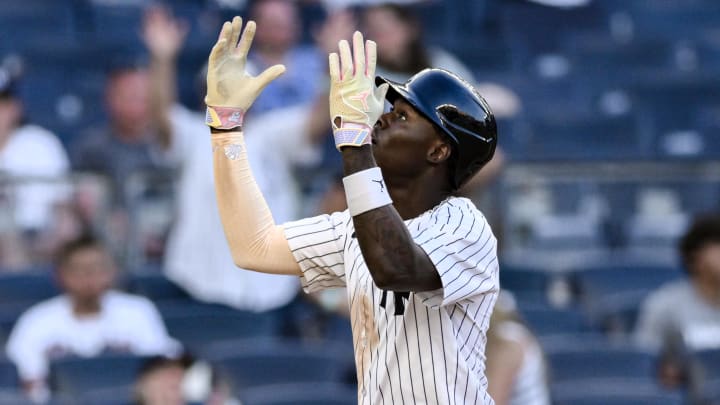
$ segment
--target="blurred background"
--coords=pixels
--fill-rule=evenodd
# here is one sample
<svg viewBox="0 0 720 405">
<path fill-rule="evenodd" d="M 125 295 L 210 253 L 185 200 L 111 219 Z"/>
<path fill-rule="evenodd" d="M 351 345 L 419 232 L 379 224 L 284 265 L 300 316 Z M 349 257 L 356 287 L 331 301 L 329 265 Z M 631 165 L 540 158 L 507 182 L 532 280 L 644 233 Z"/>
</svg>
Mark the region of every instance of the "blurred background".
<svg viewBox="0 0 720 405">
<path fill-rule="evenodd" d="M 357 28 L 378 43 L 379 73 L 401 82 L 424 67 L 444 67 L 475 83 L 497 115 L 499 136 L 498 156 L 460 193 L 472 199 L 488 218 L 498 239 L 507 321 L 520 325 L 543 359 L 535 383 L 545 387 L 535 400 L 518 400 L 523 366 L 505 384 L 493 383 L 494 366 L 487 371 L 498 404 L 720 404 L 720 52 L 720 2 L 713 0 L 474 0 L 385 2 L 348 0 L 3 0 L 0 5 L 0 345 L 0 403 L 119 404 L 140 403 L 355 404 L 352 339 L 342 292 L 305 296 L 294 279 L 238 275 L 230 260 L 215 209 L 209 137 L 203 121 L 204 65 L 222 23 L 237 14 L 259 23 L 247 70 L 255 73 L 275 63 L 285 63 L 289 71 L 260 97 L 246 117 L 250 160 L 277 222 L 344 209 L 340 159 L 334 148 L 327 113 L 326 54 Z M 132 331 L 147 318 L 156 321 L 159 336 L 171 343 L 154 346 L 135 341 Z M 106 319 L 110 290 L 124 296 L 120 309 L 142 302 L 144 310 Z M 102 285 L 87 281 L 98 267 L 111 275 Z M 175 392 L 175 398 L 157 398 L 152 392 Z M 96 333 L 93 343 L 74 343 Z M 69 315 L 68 323 L 46 321 Z M 74 285 L 72 274 L 87 282 Z"/>
</svg>

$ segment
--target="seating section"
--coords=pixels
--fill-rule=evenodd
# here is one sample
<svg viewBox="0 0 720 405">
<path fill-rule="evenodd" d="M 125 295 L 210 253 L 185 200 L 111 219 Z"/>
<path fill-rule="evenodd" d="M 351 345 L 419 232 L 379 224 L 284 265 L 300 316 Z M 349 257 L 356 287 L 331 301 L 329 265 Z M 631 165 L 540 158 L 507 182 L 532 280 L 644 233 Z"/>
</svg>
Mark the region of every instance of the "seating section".
<svg viewBox="0 0 720 405">
<path fill-rule="evenodd" d="M 357 390 L 354 386 L 343 384 L 329 383 L 324 383 L 312 384 L 312 389 L 308 389 L 308 385 L 303 383 L 285 384 L 271 384 L 264 386 L 244 389 L 240 397 L 243 402 L 252 405 L 352 405 L 357 404 Z"/>
<path fill-rule="evenodd" d="M 74 357 L 58 359 L 51 363 L 51 385 L 56 392 L 70 396 L 76 397 L 95 389 L 108 388 L 120 386 L 129 386 L 133 384 L 141 366 L 148 359 L 141 356 L 113 354 L 90 358 L 78 358 Z"/>
<path fill-rule="evenodd" d="M 715 168 L 720 156 L 720 3 L 716 0 L 597 0 L 578 7 L 548 7 L 533 1 L 456 0 L 451 7 L 438 0 L 416 4 L 427 44 L 453 52 L 475 72 L 477 82 L 497 82 L 516 92 L 523 106 L 515 116 L 499 117 L 500 145 L 517 171 L 507 170 L 498 188 L 501 239 L 500 285 L 514 294 L 521 319 L 537 335 L 546 353 L 556 405 L 631 404 L 675 405 L 687 403 L 681 392 L 664 390 L 654 382 L 658 357 L 630 344 L 641 304 L 653 290 L 684 277 L 676 258 L 676 241 L 694 214 L 719 208 L 720 195 Z M 119 192 L 129 201 L 133 241 L 127 251 L 129 271 L 121 277 L 122 289 L 145 296 L 156 304 L 170 333 L 194 353 L 212 362 L 231 382 L 245 405 L 353 404 L 357 402 L 349 321 L 329 315 L 317 326 L 318 342 L 306 342 L 289 335 L 287 314 L 276 312 L 257 314 L 197 301 L 161 274 L 161 251 L 146 255 L 144 238 L 164 238 L 172 220 L 175 173 L 138 174 Z M 19 0 L 2 2 L 0 9 L 0 65 L 7 55 L 20 57 L 25 71 L 19 89 L 29 120 L 55 131 L 67 147 L 84 131 L 107 118 L 102 97 L 106 71 L 120 60 L 147 58 L 140 36 L 145 1 Z M 145 357 L 108 355 L 97 358 L 63 358 L 52 363 L 51 384 L 58 397 L 50 403 L 124 405 L 132 403 L 132 382 Z M 188 25 L 187 43 L 178 60 L 178 96 L 186 105 L 195 107 L 199 101 L 196 76 L 224 18 L 246 11 L 224 7 L 234 1 L 177 0 L 163 2 Z M 19 315 L 35 303 L 58 294 L 52 269 L 45 267 L 14 274 L 0 268 L 0 344 L 4 345 Z M 720 398 L 720 351 L 713 349 L 690 355 L 704 384 L 698 395 L 710 403 Z M 0 404 L 26 404 L 14 364 L 0 355 Z M 303 41 L 312 42 L 312 26 L 323 14 L 316 2 L 303 2 Z M 300 180 L 314 192 L 331 171 L 323 168 Z"/>
<path fill-rule="evenodd" d="M 204 357 L 218 365 L 220 369 L 241 393 L 245 388 L 271 384 L 335 382 L 339 384 L 352 382 L 351 376 L 354 376 L 353 352 L 341 344 L 337 345 L 327 342 L 312 344 L 295 341 L 272 339 L 254 339 L 234 340 L 206 345 L 202 350 Z"/>
</svg>

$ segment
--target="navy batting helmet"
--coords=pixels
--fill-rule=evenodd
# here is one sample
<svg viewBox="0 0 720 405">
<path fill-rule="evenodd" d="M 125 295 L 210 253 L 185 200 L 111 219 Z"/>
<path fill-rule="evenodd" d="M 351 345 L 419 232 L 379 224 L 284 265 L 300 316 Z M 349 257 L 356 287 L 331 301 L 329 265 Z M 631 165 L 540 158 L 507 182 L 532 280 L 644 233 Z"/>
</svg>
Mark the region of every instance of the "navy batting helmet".
<svg viewBox="0 0 720 405">
<path fill-rule="evenodd" d="M 438 126 L 451 142 L 453 150 L 452 157 L 454 164 L 451 181 L 454 188 L 458 188 L 489 161 L 493 157 L 497 142 L 497 132 L 495 119 L 487 103 L 469 83 L 451 72 L 440 69 L 426 69 L 416 74 L 403 84 L 393 82 L 381 77 L 376 77 L 376 84 L 388 83 L 390 87 L 386 97 L 392 104 L 397 97 L 404 99 L 425 117 Z"/>
</svg>

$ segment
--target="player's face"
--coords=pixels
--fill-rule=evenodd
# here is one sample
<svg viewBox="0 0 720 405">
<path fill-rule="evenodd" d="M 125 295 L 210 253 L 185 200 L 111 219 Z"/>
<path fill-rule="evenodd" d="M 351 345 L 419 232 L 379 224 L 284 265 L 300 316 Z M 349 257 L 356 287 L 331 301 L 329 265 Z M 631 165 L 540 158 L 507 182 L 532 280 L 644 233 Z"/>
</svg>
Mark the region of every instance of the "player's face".
<svg viewBox="0 0 720 405">
<path fill-rule="evenodd" d="M 415 177 L 419 172 L 427 167 L 429 151 L 434 147 L 444 142 L 430 121 L 424 117 L 408 103 L 398 97 L 389 111 L 381 116 L 374 128 L 372 137 L 373 153 L 378 166 L 382 168 L 385 175 L 398 175 L 411 178 Z"/>
</svg>

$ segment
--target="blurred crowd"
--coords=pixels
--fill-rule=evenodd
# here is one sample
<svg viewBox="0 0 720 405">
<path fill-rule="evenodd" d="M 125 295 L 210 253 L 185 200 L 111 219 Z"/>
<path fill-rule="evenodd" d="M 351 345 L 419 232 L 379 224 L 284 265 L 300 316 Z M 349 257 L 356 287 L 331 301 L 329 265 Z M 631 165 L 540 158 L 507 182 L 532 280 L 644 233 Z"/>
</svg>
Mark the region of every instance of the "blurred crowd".
<svg viewBox="0 0 720 405">
<path fill-rule="evenodd" d="M 197 30 L 169 6 L 147 1 L 94 0 L 88 3 L 109 7 L 136 5 L 142 12 L 141 26 L 132 27 L 141 45 L 130 50 L 109 47 L 103 55 L 103 96 L 91 102 L 104 113 L 73 136 L 34 124 L 19 89 L 27 84 L 22 61 L 11 55 L 0 56 L 0 276 L 47 273 L 59 286 L 55 296 L 25 303 L 9 318 L 5 350 L 7 357 L 16 367 L 24 394 L 36 403 L 50 402 L 58 383 L 52 379 L 52 362 L 65 357 L 91 357 L 125 352 L 143 357 L 143 364 L 134 375 L 133 394 L 137 403 L 158 405 L 191 403 L 236 404 L 241 396 L 182 336 L 172 336 L 163 306 L 138 291 L 126 292 L 129 274 L 161 275 L 191 301 L 247 313 L 262 313 L 281 322 L 276 336 L 304 339 L 335 338 L 351 341 L 343 293 L 328 292 L 310 297 L 301 293 L 298 279 L 237 270 L 227 247 L 215 200 L 209 132 L 204 123 L 204 67 L 196 62 L 188 75 L 183 50 L 200 45 L 191 37 Z M 427 39 L 414 2 L 296 1 L 282 0 L 214 0 L 207 6 L 225 16 L 238 14 L 256 21 L 258 28 L 247 69 L 252 73 L 281 62 L 288 71 L 264 91 L 246 117 L 247 150 L 254 174 L 278 224 L 308 215 L 345 209 L 341 163 L 332 141 L 328 109 L 327 54 L 358 28 L 378 44 L 378 74 L 400 82 L 426 66 L 451 70 L 475 84 L 502 123 L 510 121 L 523 111 L 522 99 L 509 85 L 479 76 L 457 55 Z M 661 359 L 652 380 L 668 389 L 682 389 L 697 395 L 707 378 L 698 370 L 690 352 L 720 348 L 720 219 L 709 215 L 684 228 L 679 250 L 687 275 L 662 288 L 644 300 L 633 335 L 638 346 L 651 350 Z M 498 303 L 487 338 L 487 370 L 491 393 L 497 404 L 549 404 L 551 372 L 540 338 L 525 321 L 510 291 Z M 486 205 L 510 152 L 499 149 L 493 161 L 460 191 L 486 210 L 492 223 L 501 207 Z M 206 32 L 218 32 L 221 20 L 209 20 Z"/>
</svg>

